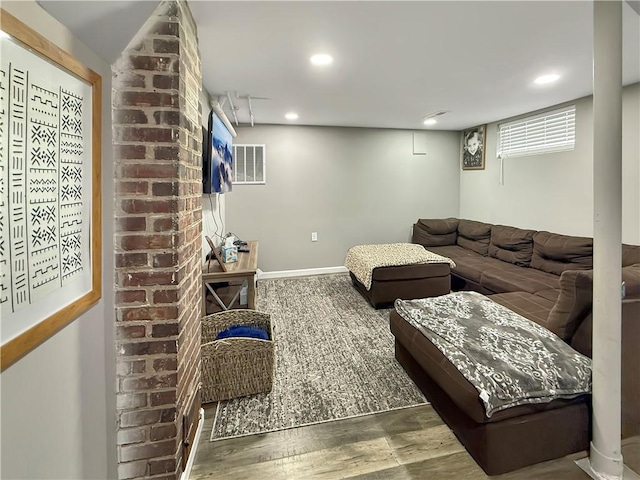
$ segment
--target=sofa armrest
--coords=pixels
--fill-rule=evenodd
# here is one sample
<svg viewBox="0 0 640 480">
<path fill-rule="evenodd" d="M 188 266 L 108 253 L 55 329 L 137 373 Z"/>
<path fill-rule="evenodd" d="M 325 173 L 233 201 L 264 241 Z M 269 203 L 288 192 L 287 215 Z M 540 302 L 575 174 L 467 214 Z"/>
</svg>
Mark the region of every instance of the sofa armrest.
<svg viewBox="0 0 640 480">
<path fill-rule="evenodd" d="M 621 317 L 622 341 L 622 384 L 622 438 L 626 438 L 640 434 L 640 411 L 637 407 L 640 403 L 640 349 L 638 349 L 637 340 L 640 336 L 640 298 L 636 297 L 635 299 L 626 299 L 622 301 Z M 590 313 L 585 320 L 578 327 L 571 341 L 571 346 L 582 354 L 592 357 L 592 336 L 593 320 Z"/>
<path fill-rule="evenodd" d="M 548 328 L 566 341 L 569 341 L 575 332 L 579 324 L 589 315 L 592 309 L 593 293 L 593 270 L 565 270 L 560 277 L 560 293 L 556 302 L 549 315 L 547 328 Z"/>
<path fill-rule="evenodd" d="M 625 299 L 629 300 L 634 299 L 640 300 L 640 263 L 632 265 L 630 265 L 622 268 L 622 280 L 625 284 Z"/>
<path fill-rule="evenodd" d="M 569 270 L 562 272 L 560 278 L 560 294 L 549 315 L 547 327 L 566 341 L 570 341 L 580 324 L 591 314 L 593 299 L 593 270 Z M 623 267 L 621 271 L 622 275 L 621 281 L 625 283 L 626 299 L 640 299 L 640 264 Z"/>
</svg>

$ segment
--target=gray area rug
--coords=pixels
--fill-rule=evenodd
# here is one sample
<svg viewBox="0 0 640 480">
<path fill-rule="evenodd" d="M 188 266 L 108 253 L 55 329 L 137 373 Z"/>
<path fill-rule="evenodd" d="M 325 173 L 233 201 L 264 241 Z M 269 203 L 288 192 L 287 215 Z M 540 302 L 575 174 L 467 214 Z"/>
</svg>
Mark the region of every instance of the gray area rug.
<svg viewBox="0 0 640 480">
<path fill-rule="evenodd" d="M 326 275 L 322 276 L 263 280 L 258 283 L 258 310 L 270 313 L 274 328 L 276 365 L 273 389 L 270 393 L 256 395 L 219 402 L 211 436 L 212 440 L 262 433 L 386 411 L 427 403 L 425 398 L 394 358 L 393 337 L 389 330 L 389 310 L 374 310 L 355 289 L 347 275 Z"/>
</svg>

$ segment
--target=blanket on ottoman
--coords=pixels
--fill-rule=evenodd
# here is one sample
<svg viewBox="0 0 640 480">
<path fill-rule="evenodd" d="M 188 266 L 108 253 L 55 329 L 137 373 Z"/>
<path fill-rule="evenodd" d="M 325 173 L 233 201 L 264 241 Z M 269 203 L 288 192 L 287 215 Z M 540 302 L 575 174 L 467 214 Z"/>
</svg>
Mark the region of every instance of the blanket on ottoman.
<svg viewBox="0 0 640 480">
<path fill-rule="evenodd" d="M 415 300 L 396 300 L 395 309 L 403 318 L 427 337 L 478 391 L 488 418 L 495 412 L 514 406 L 530 403 L 544 403 L 559 398 L 571 398 L 591 392 L 591 360 L 577 352 L 552 332 L 480 294 L 475 292 L 458 292 L 437 297 Z"/>
<path fill-rule="evenodd" d="M 362 245 L 354 246 L 348 250 L 345 262 L 345 267 L 364 285 L 367 290 L 371 289 L 373 269 L 381 267 L 396 266 L 430 263 L 449 263 L 452 268 L 455 267 L 455 263 L 450 259 L 424 249 L 421 245 L 405 243 L 396 243 L 394 244 L 384 244 Z"/>
</svg>

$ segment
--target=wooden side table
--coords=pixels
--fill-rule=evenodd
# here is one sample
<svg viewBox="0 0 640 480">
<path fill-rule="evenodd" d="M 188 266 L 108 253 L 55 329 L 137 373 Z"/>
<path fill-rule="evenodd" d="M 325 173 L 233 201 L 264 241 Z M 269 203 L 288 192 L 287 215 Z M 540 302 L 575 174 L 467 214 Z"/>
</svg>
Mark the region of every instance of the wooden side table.
<svg viewBox="0 0 640 480">
<path fill-rule="evenodd" d="M 219 263 L 215 260 L 208 261 L 203 265 L 202 278 L 203 287 L 207 289 L 218 303 L 223 311 L 231 309 L 240 296 L 240 291 L 243 286 L 247 285 L 247 307 L 251 309 L 255 309 L 256 301 L 255 276 L 257 271 L 258 255 L 258 241 L 248 241 L 246 246 L 241 248 L 250 250 L 247 252 L 238 252 L 238 261 L 225 264 L 227 271 L 223 271 Z M 225 304 L 211 285 L 216 283 L 231 282 L 233 281 L 242 281 L 241 286 L 228 304 Z M 206 316 L 206 295 L 203 295 L 202 311 L 202 315 Z"/>
</svg>

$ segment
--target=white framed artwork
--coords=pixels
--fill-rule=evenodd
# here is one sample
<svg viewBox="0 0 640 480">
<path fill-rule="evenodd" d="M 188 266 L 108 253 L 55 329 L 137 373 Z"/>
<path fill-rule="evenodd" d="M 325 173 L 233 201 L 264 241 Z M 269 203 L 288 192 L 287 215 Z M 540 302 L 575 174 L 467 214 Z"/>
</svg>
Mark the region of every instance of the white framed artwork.
<svg viewBox="0 0 640 480">
<path fill-rule="evenodd" d="M 2 371 L 76 318 L 100 298 L 101 219 L 100 188 L 101 77 L 3 10 L 0 28 L 9 35 L 1 37 L 0 74 L 0 309 L 1 365 Z"/>
</svg>

